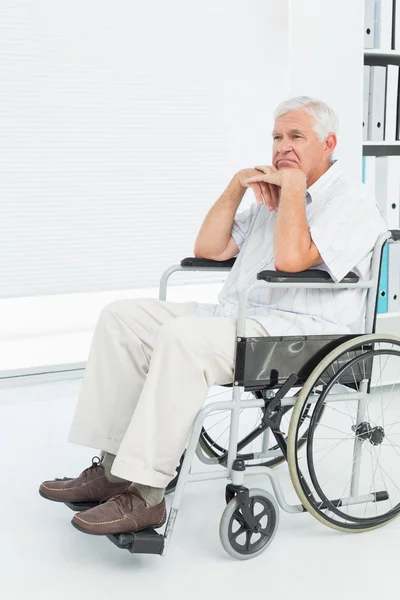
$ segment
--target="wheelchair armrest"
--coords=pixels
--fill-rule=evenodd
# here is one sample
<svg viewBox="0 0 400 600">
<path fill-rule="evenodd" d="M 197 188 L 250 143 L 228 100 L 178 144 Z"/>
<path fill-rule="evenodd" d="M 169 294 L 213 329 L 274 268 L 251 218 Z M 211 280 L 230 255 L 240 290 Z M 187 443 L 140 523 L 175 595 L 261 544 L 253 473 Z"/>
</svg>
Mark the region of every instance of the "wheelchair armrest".
<svg viewBox="0 0 400 600">
<path fill-rule="evenodd" d="M 231 268 L 234 264 L 236 260 L 236 257 L 230 259 L 225 261 L 217 261 L 209 259 L 204 258 L 186 257 L 181 262 L 181 266 L 184 267 L 207 268 L 216 268 L 214 269 L 222 268 L 226 269 L 227 268 Z"/>
<path fill-rule="evenodd" d="M 257 279 L 269 282 L 290 283 L 290 282 L 321 283 L 334 282 L 329 273 L 322 270 L 314 270 L 310 269 L 295 273 L 280 271 L 268 270 L 262 271 L 257 274 Z M 359 281 L 359 277 L 353 272 L 349 272 L 341 281 L 340 283 L 356 283 Z"/>
</svg>

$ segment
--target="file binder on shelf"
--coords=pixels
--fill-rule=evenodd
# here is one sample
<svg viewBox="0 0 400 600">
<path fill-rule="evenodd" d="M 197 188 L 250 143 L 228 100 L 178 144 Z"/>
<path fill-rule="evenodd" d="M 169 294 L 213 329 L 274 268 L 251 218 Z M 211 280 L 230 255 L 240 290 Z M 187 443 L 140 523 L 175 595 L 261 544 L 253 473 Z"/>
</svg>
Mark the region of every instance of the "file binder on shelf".
<svg viewBox="0 0 400 600">
<path fill-rule="evenodd" d="M 394 49 L 398 52 L 400 52 L 400 0 L 395 0 L 394 26 Z"/>
<path fill-rule="evenodd" d="M 375 171 L 376 183 L 376 200 L 383 213 L 388 225 L 389 229 L 398 229 L 400 220 L 400 156 L 378 156 L 376 159 L 376 167 Z"/>
<path fill-rule="evenodd" d="M 378 66 L 372 66 L 370 76 L 370 116 L 368 128 L 369 134 L 369 139 L 373 141 L 383 141 L 384 139 L 385 102 L 386 82 L 386 67 Z"/>
<path fill-rule="evenodd" d="M 374 48 L 375 38 L 375 0 L 365 0 L 364 25 L 364 48 Z"/>
<path fill-rule="evenodd" d="M 389 262 L 388 287 L 388 312 L 400 312 L 400 244 L 389 244 L 389 256 L 388 254 Z"/>
<path fill-rule="evenodd" d="M 397 100 L 397 135 L 396 137 L 397 141 L 400 141 L 400 67 L 399 69 L 399 84 Z M 399 11 L 400 9 L 400 0 L 398 0 L 399 4 Z"/>
<path fill-rule="evenodd" d="M 385 244 L 383 251 L 380 279 L 378 288 L 379 290 L 378 295 L 377 314 L 388 313 L 388 249 L 387 251 L 388 244 Z M 369 197 L 373 198 L 377 202 L 375 190 L 375 174 L 376 156 L 362 156 L 362 180 L 367 189 L 366 191 Z"/>
<path fill-rule="evenodd" d="M 363 69 L 364 69 L 363 73 L 364 77 L 363 82 L 363 140 L 369 140 L 369 119 L 370 96 L 370 66 L 364 65 Z"/>
<path fill-rule="evenodd" d="M 396 141 L 397 133 L 398 100 L 399 84 L 399 66 L 387 64 L 386 89 L 385 116 L 385 132 L 384 137 L 385 141 Z"/>
<path fill-rule="evenodd" d="M 377 0 L 375 7 L 375 43 L 374 47 L 386 51 L 390 51 L 392 47 L 393 18 L 394 0 Z"/>
<path fill-rule="evenodd" d="M 379 293 L 378 298 L 377 313 L 379 314 L 388 313 L 388 244 L 386 243 L 383 249 L 381 269 L 381 273 L 379 285 Z"/>
</svg>

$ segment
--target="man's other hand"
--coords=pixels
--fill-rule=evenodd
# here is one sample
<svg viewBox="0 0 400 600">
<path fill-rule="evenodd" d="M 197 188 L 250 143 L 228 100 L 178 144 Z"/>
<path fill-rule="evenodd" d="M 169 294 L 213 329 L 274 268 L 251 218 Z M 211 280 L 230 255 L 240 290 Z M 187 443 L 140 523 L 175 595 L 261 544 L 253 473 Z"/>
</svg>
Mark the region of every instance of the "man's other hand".
<svg viewBox="0 0 400 600">
<path fill-rule="evenodd" d="M 279 202 L 280 188 L 273 184 L 268 183 L 264 181 L 252 182 L 248 182 L 249 179 L 258 175 L 267 167 L 257 167 L 255 168 L 243 169 L 237 173 L 240 184 L 243 188 L 247 188 L 251 187 L 255 196 L 256 200 L 260 205 L 265 204 L 268 210 L 273 211 L 278 211 Z M 278 170 L 272 166 L 268 169 Z"/>
</svg>

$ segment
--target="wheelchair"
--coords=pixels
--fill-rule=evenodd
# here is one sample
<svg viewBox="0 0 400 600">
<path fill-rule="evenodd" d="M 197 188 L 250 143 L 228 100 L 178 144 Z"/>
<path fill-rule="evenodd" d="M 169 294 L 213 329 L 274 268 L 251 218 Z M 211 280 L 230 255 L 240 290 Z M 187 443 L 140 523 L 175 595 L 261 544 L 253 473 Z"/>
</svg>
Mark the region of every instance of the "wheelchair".
<svg viewBox="0 0 400 600">
<path fill-rule="evenodd" d="M 107 536 L 116 545 L 133 553 L 166 554 L 186 484 L 195 480 L 229 479 L 225 492 L 226 506 L 220 521 L 219 533 L 222 546 L 230 556 L 242 560 L 258 556 L 271 544 L 279 524 L 279 508 L 292 514 L 308 512 L 322 523 L 336 530 L 347 532 L 362 532 L 379 527 L 397 517 L 400 511 L 400 470 L 394 462 L 400 455 L 400 408 L 395 400 L 400 388 L 400 336 L 375 333 L 380 274 L 384 244 L 400 242 L 400 230 L 391 230 L 380 236 L 373 249 L 370 281 L 361 281 L 353 271 L 336 284 L 327 272 L 313 269 L 297 273 L 266 271 L 258 273 L 257 282 L 242 292 L 239 300 L 234 378 L 232 384 L 221 386 L 225 394 L 231 389 L 231 400 L 209 398 L 196 418 L 187 447 L 167 492 L 174 492 L 164 534 L 148 529 L 134 533 Z M 251 293 L 265 284 L 277 288 L 339 289 L 348 288 L 366 289 L 365 334 L 246 337 L 246 304 Z M 186 257 L 181 263 L 166 270 L 161 277 L 159 298 L 165 301 L 168 280 L 172 273 L 179 271 L 229 271 L 236 259 L 222 262 Z M 287 462 L 292 484 L 300 502 L 294 506 L 286 501 L 275 467 Z M 258 488 L 250 489 L 244 485 L 246 474 L 267 476 L 274 493 Z M 191 472 L 195 454 L 203 464 L 223 467 L 203 472 Z M 243 419 L 250 410 L 251 419 Z"/>
</svg>

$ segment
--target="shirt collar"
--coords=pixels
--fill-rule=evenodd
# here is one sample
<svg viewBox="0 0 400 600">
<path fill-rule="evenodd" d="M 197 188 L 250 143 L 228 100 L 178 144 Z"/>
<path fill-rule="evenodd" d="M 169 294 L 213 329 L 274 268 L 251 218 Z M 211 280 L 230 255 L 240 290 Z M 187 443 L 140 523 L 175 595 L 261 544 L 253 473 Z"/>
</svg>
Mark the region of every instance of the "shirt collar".
<svg viewBox="0 0 400 600">
<path fill-rule="evenodd" d="M 307 203 L 315 202 L 324 191 L 335 181 L 341 176 L 341 171 L 339 161 L 335 160 L 327 171 L 316 181 L 306 190 L 306 199 Z"/>
</svg>

